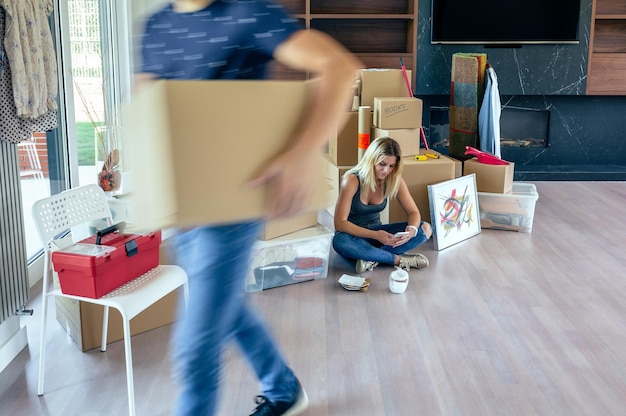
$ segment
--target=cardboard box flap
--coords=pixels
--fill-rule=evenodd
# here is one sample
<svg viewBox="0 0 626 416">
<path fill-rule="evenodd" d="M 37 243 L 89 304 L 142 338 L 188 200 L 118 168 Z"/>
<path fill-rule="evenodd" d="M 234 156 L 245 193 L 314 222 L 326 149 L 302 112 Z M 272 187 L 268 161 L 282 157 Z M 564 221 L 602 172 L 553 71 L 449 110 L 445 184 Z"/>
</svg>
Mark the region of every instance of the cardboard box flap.
<svg viewBox="0 0 626 416">
<path fill-rule="evenodd" d="M 407 86 L 401 69 L 383 68 L 368 68 L 359 71 L 359 76 L 361 81 L 360 88 L 360 105 L 374 107 L 374 97 L 394 97 L 409 96 Z M 413 85 L 412 70 L 407 70 L 407 76 Z"/>
</svg>

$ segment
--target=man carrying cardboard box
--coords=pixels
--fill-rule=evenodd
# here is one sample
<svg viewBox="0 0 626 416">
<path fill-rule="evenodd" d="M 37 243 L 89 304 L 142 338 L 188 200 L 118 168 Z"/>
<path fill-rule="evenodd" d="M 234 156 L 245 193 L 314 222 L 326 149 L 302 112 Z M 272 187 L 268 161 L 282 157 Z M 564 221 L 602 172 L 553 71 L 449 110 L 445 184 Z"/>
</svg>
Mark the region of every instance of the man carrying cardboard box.
<svg viewBox="0 0 626 416">
<path fill-rule="evenodd" d="M 148 19 L 142 41 L 142 72 L 137 79 L 139 83 L 154 79 L 263 79 L 267 64 L 272 58 L 291 68 L 315 73 L 319 79 L 307 120 L 291 146 L 276 157 L 249 185 L 256 186 L 267 183 L 271 185 L 273 194 L 270 218 L 288 217 L 301 211 L 307 204 L 313 187 L 316 156 L 336 127 L 344 122 L 346 108 L 350 105 L 352 85 L 359 63 L 352 55 L 330 37 L 318 31 L 303 29 L 295 18 L 287 16 L 281 6 L 269 1 L 175 0 Z M 255 415 L 296 415 L 307 407 L 308 399 L 298 380 L 286 363 L 267 330 L 245 303 L 242 287 L 251 257 L 251 250 L 262 224 L 262 219 L 235 224 L 205 225 L 177 234 L 177 260 L 189 275 L 190 296 L 187 310 L 176 329 L 174 337 L 174 354 L 182 387 L 176 410 L 177 415 L 208 415 L 216 412 L 221 353 L 227 341 L 234 339 L 248 359 L 262 384 L 263 396 L 258 397 Z M 228 137 L 207 137 L 206 140 L 233 140 Z M 208 170 L 202 169 L 198 179 L 204 181 Z M 213 180 L 218 180 L 219 172 L 213 172 Z M 210 156 L 232 158 L 229 154 Z M 229 195 L 215 195 L 226 199 Z"/>
</svg>

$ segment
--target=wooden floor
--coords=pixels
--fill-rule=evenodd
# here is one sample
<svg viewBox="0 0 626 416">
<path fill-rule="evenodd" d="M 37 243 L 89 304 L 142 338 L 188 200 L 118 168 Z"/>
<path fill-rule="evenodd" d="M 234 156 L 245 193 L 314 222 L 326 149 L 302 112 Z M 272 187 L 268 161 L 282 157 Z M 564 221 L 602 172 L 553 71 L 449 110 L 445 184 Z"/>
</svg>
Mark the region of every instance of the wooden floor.
<svg viewBox="0 0 626 416">
<path fill-rule="evenodd" d="M 390 294 L 386 283 L 391 267 L 375 269 L 368 293 L 347 292 L 336 283 L 343 273 L 354 274 L 350 264 L 332 254 L 329 278 L 269 290 L 248 296 L 274 332 L 291 366 L 296 370 L 312 401 L 307 415 L 328 416 L 534 415 L 597 416 L 626 415 L 626 182 L 536 182 L 539 194 L 532 233 L 486 230 L 474 237 L 437 253 L 429 240 L 421 251 L 430 258 L 430 268 L 413 272 L 405 295 Z M 54 320 L 49 327 L 46 391 L 42 398 L 36 395 L 38 343 L 39 298 L 28 306 L 35 309 L 35 316 L 22 318 L 29 332 L 29 346 L 2 375 L 0 383 L 0 415 L 48 415 L 61 416 L 122 415 L 127 413 L 123 344 L 112 343 L 105 354 L 95 350 L 81 354 Z M 133 337 L 137 415 L 170 415 L 176 391 L 168 360 L 168 341 L 172 327 L 167 326 Z M 247 415 L 253 407 L 258 384 L 236 351 L 227 351 L 220 416 Z"/>
</svg>

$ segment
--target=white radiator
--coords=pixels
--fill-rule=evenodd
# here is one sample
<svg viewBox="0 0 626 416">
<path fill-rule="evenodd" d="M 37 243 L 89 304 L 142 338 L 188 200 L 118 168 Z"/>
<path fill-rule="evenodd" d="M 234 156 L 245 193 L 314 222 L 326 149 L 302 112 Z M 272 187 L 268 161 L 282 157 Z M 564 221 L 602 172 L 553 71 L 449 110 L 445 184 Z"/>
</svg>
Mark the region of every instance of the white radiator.
<svg viewBox="0 0 626 416">
<path fill-rule="evenodd" d="M 0 141 L 0 323 L 12 316 L 26 303 L 28 296 L 28 272 L 23 213 L 20 179 L 16 145 L 5 141 Z"/>
</svg>

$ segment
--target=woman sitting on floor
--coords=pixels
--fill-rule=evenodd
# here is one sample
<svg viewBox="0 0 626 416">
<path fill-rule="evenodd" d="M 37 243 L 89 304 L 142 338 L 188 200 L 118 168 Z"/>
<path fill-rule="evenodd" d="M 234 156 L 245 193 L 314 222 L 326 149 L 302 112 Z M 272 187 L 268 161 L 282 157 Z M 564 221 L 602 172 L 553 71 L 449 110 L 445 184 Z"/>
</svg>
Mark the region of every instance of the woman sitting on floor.
<svg viewBox="0 0 626 416">
<path fill-rule="evenodd" d="M 411 267 L 420 269 L 428 266 L 428 259 L 421 254 L 404 254 L 426 242 L 432 236 L 432 229 L 429 223 L 422 221 L 420 213 L 401 174 L 403 169 L 400 146 L 396 141 L 388 137 L 381 137 L 372 142 L 357 165 L 346 172 L 342 180 L 335 210 L 334 220 L 335 234 L 333 238 L 333 247 L 337 253 L 348 259 L 356 260 L 356 272 L 361 273 L 372 270 L 379 264 L 395 265 L 409 271 Z M 381 224 L 380 212 L 384 210 L 390 198 L 395 197 L 406 214 L 409 221 L 390 224 Z"/>
</svg>

